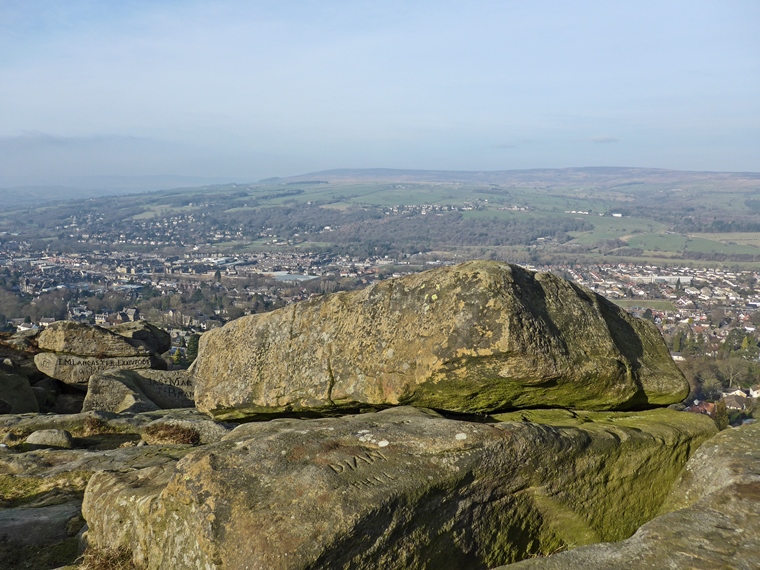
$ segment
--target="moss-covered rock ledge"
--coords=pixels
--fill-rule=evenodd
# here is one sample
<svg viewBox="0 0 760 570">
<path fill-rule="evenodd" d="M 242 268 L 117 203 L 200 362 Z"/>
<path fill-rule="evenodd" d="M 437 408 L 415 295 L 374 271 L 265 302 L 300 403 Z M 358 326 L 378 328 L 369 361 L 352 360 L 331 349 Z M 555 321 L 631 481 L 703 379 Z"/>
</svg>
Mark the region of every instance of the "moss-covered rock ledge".
<svg viewBox="0 0 760 570">
<path fill-rule="evenodd" d="M 128 548 L 138 568 L 170 570 L 201 567 L 209 570 L 338 568 L 408 570 L 430 568 L 479 570 L 596 541 L 623 539 L 656 514 L 689 454 L 716 431 L 713 422 L 704 416 L 661 410 L 632 413 L 568 413 L 541 425 L 522 417 L 494 423 L 477 423 L 447 419 L 433 412 L 409 407 L 398 407 L 375 413 L 311 420 L 285 419 L 240 425 L 219 442 L 192 451 L 171 468 L 95 473 L 85 492 L 83 512 L 89 526 L 88 537 L 91 547 L 113 552 Z"/>
<path fill-rule="evenodd" d="M 523 561 L 497 570 L 575 570 L 581 568 L 592 568 L 602 570 L 628 570 L 634 568 L 658 568 L 698 570 L 729 569 L 754 570 L 760 567 L 760 423 L 723 431 L 708 441 L 691 457 L 662 508 L 662 514 L 643 526 L 628 540 L 586 546 L 544 558 Z"/>
<path fill-rule="evenodd" d="M 325 296 L 268 313 L 241 318 L 202 336 L 195 368 L 197 408 L 221 419 L 238 419 L 273 412 L 284 413 L 301 410 L 330 411 L 373 405 L 407 405 L 468 413 L 531 407 L 546 407 L 609 410 L 640 409 L 680 402 L 688 393 L 688 384 L 673 362 L 659 332 L 651 322 L 635 318 L 597 294 L 548 273 L 535 273 L 507 263 L 475 261 L 381 282 L 360 291 Z"/>
</svg>

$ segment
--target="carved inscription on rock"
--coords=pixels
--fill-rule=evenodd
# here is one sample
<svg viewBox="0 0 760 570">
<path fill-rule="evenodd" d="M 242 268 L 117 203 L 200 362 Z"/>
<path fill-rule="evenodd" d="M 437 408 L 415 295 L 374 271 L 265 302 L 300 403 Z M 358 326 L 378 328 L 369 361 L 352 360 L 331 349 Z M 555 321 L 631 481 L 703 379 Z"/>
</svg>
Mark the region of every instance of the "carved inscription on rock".
<svg viewBox="0 0 760 570">
<path fill-rule="evenodd" d="M 345 480 L 347 484 L 355 488 L 384 486 L 393 482 L 396 478 L 392 473 L 387 456 L 376 450 L 368 450 L 364 452 L 339 461 L 328 464 L 328 468 Z"/>
<path fill-rule="evenodd" d="M 193 399 L 194 391 L 192 376 L 185 371 L 172 371 L 140 370 L 139 375 L 138 385 L 142 392 L 158 405 L 164 408 L 192 407 L 194 403 Z"/>
<path fill-rule="evenodd" d="M 92 357 L 82 357 L 52 353 L 39 353 L 34 357 L 35 364 L 40 371 L 52 377 L 70 384 L 87 384 L 90 376 L 95 373 L 113 369 L 133 369 L 150 368 L 152 364 L 151 358 L 147 356 L 102 358 Z"/>
</svg>

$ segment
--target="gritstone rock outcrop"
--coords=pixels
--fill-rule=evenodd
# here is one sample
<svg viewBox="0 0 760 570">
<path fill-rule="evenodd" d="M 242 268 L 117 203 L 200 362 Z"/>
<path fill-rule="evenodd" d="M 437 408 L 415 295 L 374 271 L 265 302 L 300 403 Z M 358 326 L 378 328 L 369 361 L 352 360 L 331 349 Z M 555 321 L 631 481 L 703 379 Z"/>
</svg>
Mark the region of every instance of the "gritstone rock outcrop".
<svg viewBox="0 0 760 570">
<path fill-rule="evenodd" d="M 334 410 L 404 404 L 457 412 L 489 412 L 510 408 L 543 407 L 618 410 L 672 404 L 688 395 L 688 384 L 673 362 L 655 325 L 635 318 L 602 297 L 549 273 L 534 273 L 507 263 L 476 261 L 382 282 L 360 291 L 330 295 L 265 314 L 245 317 L 202 335 L 195 370 L 197 407 L 219 418 L 240 418 L 292 410 Z"/>
<path fill-rule="evenodd" d="M 282 419 L 239 426 L 220 442 L 190 453 L 172 468 L 95 473 L 85 493 L 83 512 L 89 526 L 88 541 L 98 548 L 128 547 L 139 567 L 168 570 L 190 568 L 272 570 L 317 568 L 392 569 L 480 569 L 563 547 L 626 537 L 656 513 L 692 448 L 716 431 L 710 418 L 666 410 L 631 413 L 590 413 L 578 418 L 568 414 L 557 428 L 523 421 L 486 424 L 452 420 L 412 407 L 399 407 L 376 413 L 312 420 Z"/>
<path fill-rule="evenodd" d="M 0 415 L 0 529 L 0 567 L 55 567 L 74 561 L 80 539 L 94 556 L 122 553 L 139 569 L 269 570 L 355 568 L 485 570 L 499 565 L 577 547 L 576 551 L 540 560 L 551 564 L 602 541 L 624 541 L 599 545 L 598 556 L 571 567 L 635 567 L 636 560 L 690 567 L 684 560 L 699 560 L 705 569 L 756 560 L 757 540 L 740 540 L 742 532 L 757 534 L 756 448 L 744 449 L 746 437 L 758 441 L 756 430 L 721 434 L 702 448 L 703 462 L 681 471 L 689 456 L 717 431 L 710 417 L 657 408 L 683 399 L 688 388 L 653 324 L 633 318 L 601 297 L 549 274 L 537 274 L 503 263 L 473 262 L 380 283 L 363 291 L 336 294 L 238 321 L 202 336 L 198 361 L 189 371 L 127 370 L 128 359 L 152 360 L 168 344 L 167 334 L 147 324 L 135 323 L 108 330 L 65 322 L 36 337 L 16 335 L 0 342 L 0 371 L 29 381 L 21 404 L 50 411 L 72 408 L 71 393 L 88 389 L 84 413 Z M 682 530 L 701 540 L 690 559 Z M 218 419 L 271 419 L 237 426 Z M 192 404 L 193 388 L 200 409 L 157 409 Z M 675 553 L 657 554 L 669 542 L 678 545 Z M 44 376 L 48 369 L 70 384 Z M 2 410 L 25 409 L 4 401 Z M 679 487 L 669 494 L 681 472 Z"/>
</svg>

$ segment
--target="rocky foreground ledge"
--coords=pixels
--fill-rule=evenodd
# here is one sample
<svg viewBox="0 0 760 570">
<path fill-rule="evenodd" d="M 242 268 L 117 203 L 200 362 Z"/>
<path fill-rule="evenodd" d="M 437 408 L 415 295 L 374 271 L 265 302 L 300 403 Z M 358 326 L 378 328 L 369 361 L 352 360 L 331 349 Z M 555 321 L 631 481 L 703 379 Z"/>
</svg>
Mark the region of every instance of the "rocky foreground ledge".
<svg viewBox="0 0 760 570">
<path fill-rule="evenodd" d="M 83 547 L 82 537 L 86 526 L 81 511 L 84 490 L 95 472 L 104 471 L 126 472 L 173 463 L 198 446 L 221 440 L 233 427 L 215 422 L 193 409 L 180 409 L 137 414 L 125 413 L 88 412 L 75 414 L 40 414 L 0 415 L 0 436 L 4 442 L 0 448 L 0 568 L 47 570 L 75 561 Z"/>
<path fill-rule="evenodd" d="M 93 476 L 85 492 L 83 514 L 89 525 L 87 543 L 102 549 L 129 548 L 138 567 L 156 569 L 205 568 L 212 569 L 303 569 L 307 568 L 406 569 L 418 568 L 481 569 L 574 545 L 625 538 L 656 514 L 691 451 L 716 431 L 713 422 L 704 416 L 661 410 L 636 413 L 563 413 L 554 419 L 556 426 L 516 420 L 484 424 L 447 419 L 432 412 L 403 406 L 375 413 L 313 420 L 284 419 L 239 426 L 221 439 L 178 460 L 124 472 L 100 471 Z"/>
<path fill-rule="evenodd" d="M 496 570 L 575 570 L 583 567 L 604 570 L 628 570 L 632 568 L 659 568 L 704 570 L 725 569 L 754 570 L 760 566 L 760 423 L 724 431 L 704 444 L 689 461 L 661 510 L 665 513 L 644 525 L 630 538 L 621 542 L 598 544 L 502 567 Z"/>
<path fill-rule="evenodd" d="M 14 336 L 0 345 L 0 568 L 52 569 L 73 561 L 86 546 L 84 568 L 186 569 L 481 569 L 577 548 L 570 552 L 521 564 L 553 564 L 588 551 L 621 548 L 617 561 L 658 560 L 628 549 L 659 533 L 678 546 L 680 528 L 696 534 L 714 557 L 692 558 L 712 569 L 737 553 L 747 560 L 756 543 L 737 539 L 758 525 L 756 480 L 739 474 L 757 458 L 757 433 L 738 430 L 718 436 L 710 418 L 663 408 L 682 399 L 689 389 L 653 324 L 632 317 L 598 295 L 549 274 L 537 274 L 504 263 L 472 262 L 377 284 L 361 292 L 341 293 L 233 322 L 202 337 L 198 359 L 190 371 L 165 371 L 159 356 L 168 346 L 168 334 L 144 322 L 109 330 L 70 323 L 57 324 L 38 336 Z M 715 514 L 708 526 L 691 528 L 704 511 Z M 750 506 L 728 513 L 720 510 L 733 501 Z M 678 557 L 671 567 L 694 567 Z M 567 568 L 597 564 L 569 561 Z"/>
</svg>

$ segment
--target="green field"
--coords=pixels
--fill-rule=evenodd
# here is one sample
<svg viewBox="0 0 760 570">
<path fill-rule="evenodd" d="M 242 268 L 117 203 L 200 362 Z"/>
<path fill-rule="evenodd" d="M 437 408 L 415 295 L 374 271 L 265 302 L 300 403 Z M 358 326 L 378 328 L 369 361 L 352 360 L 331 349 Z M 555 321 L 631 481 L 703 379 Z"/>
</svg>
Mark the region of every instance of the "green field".
<svg viewBox="0 0 760 570">
<path fill-rule="evenodd" d="M 638 232 L 656 232 L 665 230 L 665 225 L 650 219 L 628 217 L 618 218 L 614 218 L 610 216 L 581 216 L 594 226 L 594 230 L 590 232 L 574 232 L 570 233 L 576 238 L 574 241 L 580 244 L 592 244 L 604 240 L 621 239 L 625 240 Z M 640 247 L 634 246 L 629 242 L 630 247 Z"/>
<path fill-rule="evenodd" d="M 643 249 L 645 254 L 656 255 L 671 253 L 685 254 L 687 257 L 689 252 L 724 254 L 741 254 L 760 255 L 760 247 L 716 240 L 713 236 L 720 236 L 725 240 L 734 234 L 709 234 L 713 239 L 683 235 L 670 232 L 655 233 L 632 236 L 625 239 L 629 247 Z M 760 233 L 756 238 L 760 243 Z M 752 238 L 746 237 L 748 241 Z"/>
<path fill-rule="evenodd" d="M 760 232 L 734 232 L 730 233 L 704 233 L 694 234 L 689 237 L 699 238 L 726 243 L 732 245 L 744 245 L 751 246 L 760 249 Z"/>
<path fill-rule="evenodd" d="M 744 245 L 734 245 L 727 243 L 701 238 L 690 238 L 687 244 L 687 251 L 695 252 L 708 253 L 737 254 L 752 254 L 756 255 L 760 254 L 760 248 Z"/>
<path fill-rule="evenodd" d="M 462 216 L 467 219 L 489 219 L 493 218 L 509 220 L 514 219 L 528 219 L 531 217 L 536 217 L 537 213 L 529 211 L 512 211 L 490 210 L 481 210 L 477 211 L 466 211 L 462 212 Z M 545 212 L 540 212 L 541 217 L 551 217 Z M 553 214 L 553 216 L 557 216 L 557 214 Z"/>
<path fill-rule="evenodd" d="M 679 252 L 683 251 L 688 239 L 687 237 L 677 234 L 671 233 L 658 233 L 654 234 L 647 234 L 639 235 L 629 238 L 627 242 L 630 247 L 639 248 L 649 251 Z"/>
</svg>

